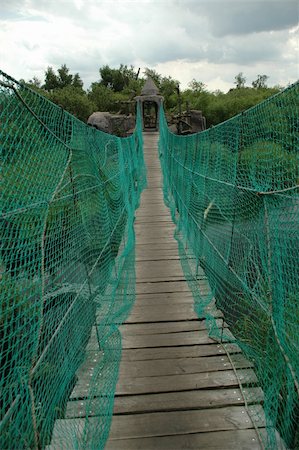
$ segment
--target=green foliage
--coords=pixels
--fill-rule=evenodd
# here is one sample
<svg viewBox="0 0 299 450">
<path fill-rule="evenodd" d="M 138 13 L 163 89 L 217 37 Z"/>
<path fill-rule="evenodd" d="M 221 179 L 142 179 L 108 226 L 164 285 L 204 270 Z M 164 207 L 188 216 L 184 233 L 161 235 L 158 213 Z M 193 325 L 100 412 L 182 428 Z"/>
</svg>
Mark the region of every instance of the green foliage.
<svg viewBox="0 0 299 450">
<path fill-rule="evenodd" d="M 57 75 L 52 67 L 48 67 L 45 73 L 45 82 L 43 88 L 47 91 L 51 91 L 55 89 L 62 89 L 66 87 L 71 86 L 82 89 L 83 83 L 78 73 L 77 72 L 74 76 L 69 73 L 69 69 L 64 63 L 57 71 Z"/>
<path fill-rule="evenodd" d="M 236 75 L 234 84 L 236 84 L 236 88 L 238 89 L 246 87 L 245 86 L 246 78 L 244 76 L 242 72 L 240 72 L 240 73 Z"/>
<path fill-rule="evenodd" d="M 219 125 L 200 133 L 189 136 L 177 136 L 170 133 L 162 109 L 160 117 L 160 154 L 164 185 L 164 195 L 176 225 L 175 235 L 179 245 L 180 256 L 186 280 L 193 291 L 199 317 L 206 316 L 212 323 L 211 310 L 216 303 L 230 329 L 229 340 L 235 342 L 253 364 L 258 385 L 263 389 L 263 406 L 268 434 L 264 439 L 264 447 L 271 450 L 281 448 L 279 434 L 284 441 L 286 448 L 298 449 L 299 426 L 299 399 L 298 395 L 299 365 L 298 350 L 299 346 L 298 267 L 299 230 L 298 211 L 299 156 L 298 151 L 298 104 L 299 82 L 285 90 Z M 238 87 L 227 93 L 207 94 L 209 99 L 208 108 L 217 103 L 217 114 L 232 115 L 235 109 L 241 109 L 269 95 L 272 89 Z M 201 294 L 198 279 L 198 264 L 204 271 L 211 289 L 210 295 Z M 249 393 L 251 387 L 256 386 L 256 381 L 245 377 L 241 382 L 247 392 L 249 402 L 258 403 Z M 215 320 L 213 337 L 219 337 L 219 329 Z M 204 94 L 199 89 L 196 98 Z M 205 312 L 205 306 L 211 302 Z"/>
<path fill-rule="evenodd" d="M 259 89 L 263 88 L 267 88 L 267 87 L 266 83 L 269 78 L 267 75 L 258 75 L 256 80 L 253 81 L 252 84 L 253 87 Z"/>
<path fill-rule="evenodd" d="M 118 112 L 127 113 L 131 109 L 123 106 L 140 94 L 145 78 L 139 76 L 139 72 L 132 66 L 120 64 L 119 68 L 111 68 L 108 64 L 99 68 L 100 80 L 93 82 L 87 93 L 83 87 L 83 83 L 78 73 L 72 75 L 66 65 L 62 64 L 56 73 L 52 67 L 48 67 L 45 73 L 45 82 L 43 83 L 35 77 L 26 84 L 62 107 L 85 122 L 92 112 L 97 111 Z M 200 110 L 206 118 L 208 127 L 218 124 L 259 103 L 281 90 L 282 87 L 268 88 L 266 84 L 269 77 L 265 75 L 257 75 L 257 79 L 252 82 L 252 87 L 245 87 L 246 79 L 241 71 L 235 78 L 236 88 L 226 93 L 219 91 L 210 92 L 202 81 L 193 78 L 188 85 L 187 89 L 181 91 L 182 108 L 187 104 L 190 109 Z M 167 114 L 178 113 L 178 93 L 179 81 L 169 76 L 163 76 L 153 69 L 145 68 L 144 73 L 145 77 L 151 77 L 159 89 L 161 94 L 164 98 L 164 106 Z"/>
<path fill-rule="evenodd" d="M 85 122 L 95 109 L 93 102 L 89 99 L 86 93 L 79 87 L 75 87 L 71 85 L 63 88 L 53 90 L 49 95 L 49 99 L 60 106 L 79 119 Z"/>
<path fill-rule="evenodd" d="M 148 77 L 152 78 L 154 82 L 157 86 L 159 88 L 160 88 L 162 77 L 156 70 L 148 68 L 145 68 L 144 73 L 146 77 Z"/>
<path fill-rule="evenodd" d="M 95 111 L 118 112 L 120 108 L 120 104 L 119 102 L 128 100 L 128 96 L 123 92 L 114 92 L 112 89 L 105 86 L 100 83 L 93 83 L 90 90 L 88 94 L 88 98 L 95 106 Z"/>
<path fill-rule="evenodd" d="M 43 86 L 45 90 L 49 91 L 53 89 L 61 87 L 59 85 L 58 77 L 55 73 L 53 68 L 49 66 L 46 72 L 45 73 L 45 82 Z"/>
<path fill-rule="evenodd" d="M 209 92 L 205 89 L 203 84 L 192 84 L 193 89 L 187 89 L 182 94 L 183 103 L 188 102 L 190 109 L 197 109 L 202 111 L 206 118 L 208 127 L 221 123 L 259 103 L 278 92 L 279 92 L 279 88 L 263 88 L 257 89 L 246 87 L 241 87 L 233 89 L 226 93 L 218 91 L 214 92 Z"/>
<path fill-rule="evenodd" d="M 193 78 L 188 84 L 188 86 L 192 92 L 196 93 L 200 93 L 205 92 L 207 91 L 206 86 L 204 83 Z"/>
<path fill-rule="evenodd" d="M 134 244 L 133 219 L 145 178 L 142 150 L 141 121 L 138 114 L 135 133 L 124 140 L 98 131 L 87 126 L 41 95 L 0 72 L 0 143 L 3 160 L 1 175 L 3 179 L 0 260 L 0 361 L 1 421 L 0 448 L 45 448 L 50 444 L 55 419 L 65 418 L 66 406 L 77 380 L 77 370 L 87 355 L 92 355 L 94 373 L 88 375 L 85 398 L 88 404 L 96 397 L 101 399 L 100 406 L 96 406 L 97 424 L 88 434 L 88 444 L 79 443 L 71 432 L 62 437 L 64 447 L 103 448 L 108 435 L 120 357 L 121 343 L 118 326 L 128 313 L 135 297 Z M 86 115 L 90 99 L 78 84 L 53 89 L 48 94 L 52 99 Z M 90 424 L 89 417 L 87 408 L 86 427 Z M 70 79 L 59 73 L 68 84 Z M 42 91 L 36 84 L 35 89 Z"/>
<path fill-rule="evenodd" d="M 127 67 L 127 65 L 120 64 L 119 69 L 115 69 L 111 68 L 107 65 L 103 66 L 100 70 L 100 74 L 101 78 L 100 84 L 116 92 L 122 92 L 125 88 L 129 86 L 131 80 L 135 80 L 137 77 L 137 73 L 135 71 L 133 66 Z"/>
</svg>

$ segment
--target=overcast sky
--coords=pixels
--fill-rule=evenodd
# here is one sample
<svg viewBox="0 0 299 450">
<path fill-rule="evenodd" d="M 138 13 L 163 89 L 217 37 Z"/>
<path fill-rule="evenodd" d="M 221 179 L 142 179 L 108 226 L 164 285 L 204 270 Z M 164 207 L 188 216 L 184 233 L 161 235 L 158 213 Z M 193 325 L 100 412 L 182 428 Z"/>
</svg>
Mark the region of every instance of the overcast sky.
<svg viewBox="0 0 299 450">
<path fill-rule="evenodd" d="M 43 80 L 46 67 L 51 66 L 57 69 L 64 63 L 69 67 L 72 73 L 79 72 L 86 88 L 99 78 L 99 68 L 106 64 L 116 68 L 121 63 L 142 68 L 149 67 L 164 75 L 170 75 L 180 81 L 183 89 L 194 78 L 207 84 L 210 90 L 220 89 L 226 91 L 233 86 L 235 75 L 243 71 L 249 86 L 259 73 L 269 75 L 268 85 L 280 84 L 284 86 L 298 80 L 299 50 L 299 0 L 89 0 L 0 0 L 0 68 L 15 78 L 27 80 L 35 76 Z"/>
</svg>

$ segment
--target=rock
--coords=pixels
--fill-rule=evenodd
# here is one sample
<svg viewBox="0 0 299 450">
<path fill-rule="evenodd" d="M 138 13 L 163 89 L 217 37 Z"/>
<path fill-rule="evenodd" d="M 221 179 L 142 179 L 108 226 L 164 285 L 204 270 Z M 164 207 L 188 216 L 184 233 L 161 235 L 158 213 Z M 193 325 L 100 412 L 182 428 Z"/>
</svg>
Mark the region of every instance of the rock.
<svg viewBox="0 0 299 450">
<path fill-rule="evenodd" d="M 110 118 L 111 114 L 108 112 L 94 112 L 88 119 L 87 124 L 88 122 L 88 125 L 92 126 L 102 131 L 109 133 L 111 133 L 111 129 Z"/>
<path fill-rule="evenodd" d="M 192 132 L 194 133 L 205 130 L 206 128 L 206 120 L 204 116 L 202 115 L 202 111 L 198 110 L 189 110 L 191 122 Z"/>
<path fill-rule="evenodd" d="M 97 128 L 97 129 L 110 134 L 114 134 L 120 136 L 125 136 L 129 134 L 129 131 L 134 130 L 135 124 L 135 117 L 131 115 L 126 116 L 121 114 L 112 114 L 108 112 L 94 112 L 88 119 L 87 123 L 91 126 Z"/>
</svg>

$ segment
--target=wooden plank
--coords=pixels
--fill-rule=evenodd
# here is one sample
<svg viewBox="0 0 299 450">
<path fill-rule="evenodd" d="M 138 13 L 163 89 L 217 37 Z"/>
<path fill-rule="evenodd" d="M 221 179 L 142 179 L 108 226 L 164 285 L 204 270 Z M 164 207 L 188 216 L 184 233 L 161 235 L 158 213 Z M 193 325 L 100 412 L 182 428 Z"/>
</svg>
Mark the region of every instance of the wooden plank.
<svg viewBox="0 0 299 450">
<path fill-rule="evenodd" d="M 206 409 L 224 406 L 240 405 L 244 404 L 243 395 L 246 395 L 246 400 L 248 404 L 253 404 L 263 402 L 263 391 L 259 388 L 248 388 L 244 390 L 242 394 L 239 388 L 228 389 L 198 390 L 153 394 L 116 396 L 114 404 L 114 414 L 128 414 L 152 412 L 162 412 L 201 409 Z M 97 415 L 100 410 L 102 399 L 96 396 L 92 401 L 81 399 L 68 402 L 66 413 L 66 418 L 86 417 L 87 411 L 89 417 Z"/>
<path fill-rule="evenodd" d="M 137 306 L 131 313 L 127 319 L 125 323 L 138 323 L 153 322 L 186 321 L 192 319 L 196 319 L 199 317 L 195 313 L 192 308 L 188 309 L 183 309 L 177 307 L 171 311 L 164 308 L 157 309 L 157 307 L 153 308 L 147 308 L 147 310 L 141 308 L 137 309 Z M 219 314 L 214 313 L 214 317 L 222 318 L 222 314 L 219 310 Z M 185 305 L 189 305 L 186 302 Z"/>
<path fill-rule="evenodd" d="M 226 370 L 228 371 L 198 373 L 174 375 L 154 377 L 148 377 L 144 376 L 133 379 L 129 377 L 128 378 L 122 377 L 119 381 L 116 388 L 116 394 L 119 395 L 140 394 L 166 392 L 184 391 L 189 390 L 218 388 L 235 387 L 239 387 L 239 382 L 233 370 Z M 258 382 L 252 369 L 240 369 L 238 372 L 239 379 L 251 384 Z"/>
<path fill-rule="evenodd" d="M 137 221 L 139 217 L 144 216 L 162 216 L 160 215 L 166 216 L 170 218 L 170 212 L 168 208 L 161 202 L 153 204 L 149 204 L 145 207 L 141 207 L 137 210 L 136 215 L 136 219 Z"/>
<path fill-rule="evenodd" d="M 173 238 L 172 240 L 169 244 L 168 240 L 167 242 L 151 243 L 152 244 L 146 243 L 141 243 L 136 242 L 136 250 L 138 251 L 141 249 L 147 251 L 153 250 L 158 251 L 158 250 L 167 252 L 169 249 L 174 250 L 175 254 L 178 254 L 178 250 L 177 243 Z"/>
<path fill-rule="evenodd" d="M 147 225 L 151 225 L 158 224 L 163 226 L 164 223 L 168 225 L 174 224 L 173 223 L 169 216 L 163 215 L 165 216 L 142 216 L 138 218 L 135 222 L 135 226 L 140 225 L 146 224 Z"/>
<path fill-rule="evenodd" d="M 224 406 L 239 405 L 244 405 L 244 400 L 242 394 L 239 388 L 195 390 L 180 392 L 171 392 L 155 394 L 123 396 L 116 396 L 114 406 L 114 414 L 121 414 L 170 411 L 174 411 L 198 409 L 206 409 Z M 249 388 L 245 389 L 245 393 L 248 404 L 253 404 L 263 402 L 263 393 L 261 388 Z M 76 417 L 76 410 L 73 410 L 74 417 Z M 80 408 L 79 404 L 76 408 Z"/>
<path fill-rule="evenodd" d="M 145 293 L 137 294 L 135 304 L 140 306 L 145 305 L 157 306 L 162 304 L 166 306 L 167 305 L 173 306 L 185 303 L 194 304 L 193 296 L 191 292 L 169 292 L 167 293 Z"/>
<path fill-rule="evenodd" d="M 164 243 L 169 246 L 172 242 L 173 244 L 173 238 L 172 234 L 168 234 L 170 235 L 160 235 L 154 236 L 148 235 L 150 236 L 143 235 L 141 240 L 139 237 L 137 237 L 136 246 L 144 244 L 151 244 L 149 245 Z"/>
<path fill-rule="evenodd" d="M 125 323 L 133 323 L 156 322 L 183 321 L 193 319 L 197 319 L 197 316 L 194 311 L 192 306 L 187 303 L 181 305 L 183 306 L 177 306 L 174 310 L 170 311 L 164 307 L 157 307 L 153 308 L 152 306 L 148 307 L 135 307 L 127 319 Z"/>
<path fill-rule="evenodd" d="M 173 254 L 166 255 L 164 251 L 154 251 L 152 252 L 145 252 L 147 253 L 142 252 L 138 252 L 138 256 L 136 253 L 136 257 L 135 261 L 137 262 L 142 261 L 164 261 L 175 260 L 179 260 L 179 256 L 174 252 Z"/>
<path fill-rule="evenodd" d="M 161 233 L 165 235 L 166 231 L 169 232 L 173 233 L 175 229 L 174 225 L 169 220 L 168 223 L 163 223 L 163 227 L 160 223 L 148 223 L 150 224 L 144 223 L 141 224 L 137 223 L 135 225 L 135 230 L 136 236 L 140 234 L 146 234 L 153 233 L 151 234 Z M 162 231 L 161 230 L 162 227 Z"/>
<path fill-rule="evenodd" d="M 182 274 L 182 269 L 180 261 L 176 260 L 171 260 L 166 264 L 163 262 L 152 261 L 148 262 L 138 262 L 136 265 L 136 270 L 139 271 L 139 275 L 145 275 L 141 272 L 150 272 L 154 275 L 156 275 L 160 272 L 162 274 L 168 275 L 170 276 L 177 273 Z"/>
<path fill-rule="evenodd" d="M 135 438 L 157 436 L 166 436 L 201 432 L 212 431 L 234 430 L 239 429 L 248 429 L 252 428 L 251 420 L 243 406 L 230 406 L 228 407 L 211 409 L 207 410 L 194 410 L 151 414 L 153 413 L 125 415 L 115 416 L 110 431 L 110 439 Z M 262 411 L 261 407 L 255 406 L 258 411 L 262 416 Z M 260 426 L 265 425 L 261 419 Z"/>
<path fill-rule="evenodd" d="M 177 375 L 181 374 L 213 372 L 218 371 L 229 370 L 233 368 L 228 357 L 225 355 L 216 355 L 218 356 L 213 356 L 197 358 L 184 358 L 168 359 L 164 361 L 159 361 L 158 365 L 156 360 L 150 361 L 136 361 L 133 366 L 129 361 L 121 361 L 119 376 L 127 378 L 130 377 L 134 378 L 146 375 L 146 377 L 154 377 L 170 375 Z M 233 364 L 236 369 L 243 369 L 253 367 L 253 363 L 249 362 L 242 354 L 236 354 L 231 357 Z"/>
<path fill-rule="evenodd" d="M 183 292 L 190 292 L 190 290 L 186 281 L 184 280 L 180 281 L 160 282 L 155 282 L 139 283 L 137 279 L 136 288 L 136 292 L 137 294 L 144 293 L 160 293 Z"/>
<path fill-rule="evenodd" d="M 124 349 L 129 348 L 142 348 L 159 347 L 163 347 L 187 345 L 211 344 L 215 342 L 210 338 L 209 338 L 206 330 L 201 331 L 191 331 L 175 333 L 156 334 L 152 335 L 123 336 L 122 340 L 122 344 Z"/>
<path fill-rule="evenodd" d="M 176 347 L 149 348 L 133 349 L 124 349 L 122 352 L 122 360 L 134 361 L 145 360 L 157 360 L 164 359 L 186 357 L 191 358 L 195 358 L 203 356 L 209 356 L 221 354 L 225 354 L 224 348 L 221 344 L 213 343 L 215 344 L 203 345 L 196 345 Z M 240 348 L 235 344 L 224 344 L 230 353 L 237 353 L 241 352 Z"/>
<path fill-rule="evenodd" d="M 167 281 L 180 279 L 184 279 L 181 264 L 179 260 L 169 260 L 167 263 L 159 261 L 148 261 L 140 262 L 136 263 L 136 275 L 138 282 L 151 281 L 156 281 L 167 280 Z"/>
<path fill-rule="evenodd" d="M 255 430 L 251 429 L 245 430 L 219 431 L 176 435 L 174 436 L 167 436 L 116 440 L 111 438 L 106 445 L 105 450 L 180 450 L 186 449 L 193 450 L 197 450 L 201 449 L 205 450 L 261 450 L 262 448 Z"/>
<path fill-rule="evenodd" d="M 120 329 L 122 336 L 126 336 L 131 335 L 135 336 L 138 335 L 144 335 L 166 333 L 176 333 L 184 331 L 193 331 L 206 330 L 206 325 L 204 320 L 194 319 L 196 320 L 191 320 L 175 322 L 166 322 L 135 324 L 125 324 L 120 327 Z M 222 326 L 222 320 L 218 319 L 216 322 L 218 326 Z"/>
<path fill-rule="evenodd" d="M 199 433 L 205 435 L 207 431 L 214 432 L 234 430 L 245 430 L 252 429 L 252 424 L 250 418 L 245 410 L 243 406 L 230 406 L 223 408 L 170 412 L 121 415 L 116 415 L 113 419 L 109 437 L 110 441 L 118 444 L 118 450 L 123 450 L 122 439 L 135 439 L 149 437 L 178 436 Z M 52 438 L 51 445 L 47 447 L 47 450 L 61 448 L 69 449 L 74 448 L 75 442 L 80 448 L 80 439 L 83 434 L 85 419 L 77 418 L 73 419 L 56 420 Z M 91 428 L 97 429 L 99 417 L 89 417 L 89 424 Z M 262 416 L 262 410 L 260 406 L 255 406 L 256 412 Z M 260 421 L 260 426 L 262 429 L 264 422 L 263 417 Z M 142 449 L 147 449 L 143 445 Z"/>
<path fill-rule="evenodd" d="M 148 217 L 161 216 L 168 217 L 170 220 L 170 213 L 166 206 L 161 203 L 153 205 L 149 205 L 145 208 L 141 207 L 137 211 L 135 215 L 137 224 L 138 222 L 139 217 L 143 217 L 141 218 Z"/>
<path fill-rule="evenodd" d="M 140 207 L 135 214 L 136 219 L 135 224 L 141 218 L 146 218 L 146 217 L 159 220 L 159 218 L 167 218 L 171 220 L 169 209 L 162 207 L 164 208 L 158 208 L 156 207 L 154 212 L 152 207 L 150 208 L 146 208 Z"/>
<path fill-rule="evenodd" d="M 137 243 L 135 252 L 136 254 L 136 258 L 142 258 L 146 260 L 171 259 L 178 259 L 178 254 L 177 249 L 173 243 L 169 243 L 171 244 L 166 249 L 162 247 L 163 248 L 159 248 L 159 245 L 143 244 L 138 244 Z M 163 245 L 162 241 L 161 243 L 161 247 Z"/>
<path fill-rule="evenodd" d="M 166 234 L 164 235 L 160 233 L 155 236 L 154 234 L 153 234 L 137 236 L 137 241 L 136 245 L 145 244 L 152 244 L 150 245 L 157 243 L 157 244 L 161 243 L 170 244 L 173 242 L 173 233 Z"/>
</svg>

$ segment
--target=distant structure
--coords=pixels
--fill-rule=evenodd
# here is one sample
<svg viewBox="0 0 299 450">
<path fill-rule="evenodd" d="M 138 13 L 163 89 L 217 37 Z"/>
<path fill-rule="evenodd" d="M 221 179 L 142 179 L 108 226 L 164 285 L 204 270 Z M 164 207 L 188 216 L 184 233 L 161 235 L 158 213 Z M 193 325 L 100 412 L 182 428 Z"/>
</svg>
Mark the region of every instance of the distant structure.
<svg viewBox="0 0 299 450">
<path fill-rule="evenodd" d="M 136 119 L 133 111 L 136 104 L 140 106 L 141 110 L 143 131 L 159 131 L 159 117 L 160 109 L 164 102 L 164 98 L 160 93 L 158 88 L 151 77 L 148 77 L 143 87 L 140 95 L 129 101 L 125 102 L 126 108 L 131 113 L 125 114 L 113 114 L 109 112 L 94 112 L 88 119 L 87 124 L 107 133 L 124 137 L 133 133 Z M 202 131 L 206 129 L 206 121 L 200 110 L 190 110 L 188 104 L 186 111 L 182 111 L 182 104 L 180 94 L 178 88 L 178 114 L 172 115 L 167 117 L 168 125 L 173 134 L 190 134 Z"/>
<path fill-rule="evenodd" d="M 140 96 L 136 96 L 135 101 L 140 105 L 142 114 L 143 131 L 159 131 L 159 111 L 164 99 L 160 94 L 158 88 L 151 77 L 148 77 L 144 85 Z"/>
<path fill-rule="evenodd" d="M 168 122 L 169 127 L 172 133 L 182 135 L 197 133 L 206 130 L 206 118 L 202 115 L 202 111 L 198 110 L 190 110 L 187 104 L 187 111 L 180 111 L 179 114 L 172 115 L 170 120 Z"/>
<path fill-rule="evenodd" d="M 122 137 L 124 137 L 133 133 L 136 119 L 133 115 L 115 114 L 108 112 L 103 112 L 94 112 L 88 119 L 87 124 L 97 129 L 107 133 L 116 135 Z"/>
</svg>

